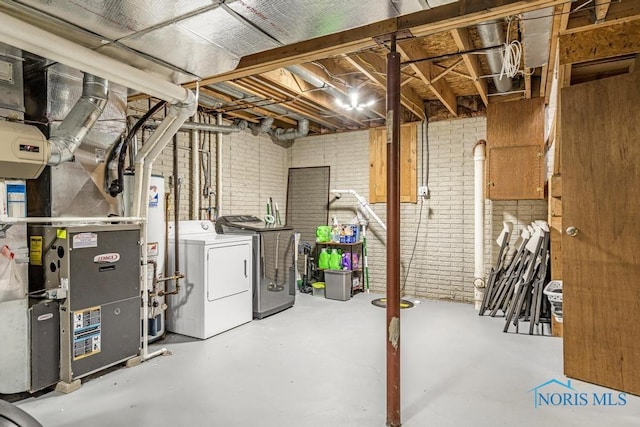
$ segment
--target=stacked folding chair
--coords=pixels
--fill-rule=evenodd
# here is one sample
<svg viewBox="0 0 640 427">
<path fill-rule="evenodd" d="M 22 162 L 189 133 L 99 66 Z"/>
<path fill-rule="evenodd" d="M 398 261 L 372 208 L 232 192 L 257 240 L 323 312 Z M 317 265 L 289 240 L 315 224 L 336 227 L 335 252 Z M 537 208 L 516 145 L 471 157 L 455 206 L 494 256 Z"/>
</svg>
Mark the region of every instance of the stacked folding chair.
<svg viewBox="0 0 640 427">
<path fill-rule="evenodd" d="M 491 317 L 495 317 L 500 310 L 505 317 L 505 323 L 504 332 L 508 332 L 512 324 L 518 333 L 520 322 L 529 322 L 528 333 L 532 334 L 537 330 L 539 334 L 544 334 L 544 324 L 550 323 L 550 310 L 549 303 L 543 295 L 544 286 L 550 281 L 549 229 L 546 221 L 536 221 L 521 232 L 513 246 L 508 244 L 508 237 L 511 233 L 511 228 L 506 223 L 498 241 L 500 248 L 498 259 L 488 278 L 487 287 L 479 314 L 484 315 L 488 310 Z"/>
</svg>

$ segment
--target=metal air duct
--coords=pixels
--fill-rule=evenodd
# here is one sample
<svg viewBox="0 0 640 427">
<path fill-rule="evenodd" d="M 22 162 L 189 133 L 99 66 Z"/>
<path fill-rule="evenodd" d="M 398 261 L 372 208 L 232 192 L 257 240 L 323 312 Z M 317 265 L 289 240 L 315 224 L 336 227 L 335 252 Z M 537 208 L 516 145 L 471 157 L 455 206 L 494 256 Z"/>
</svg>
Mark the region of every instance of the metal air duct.
<svg viewBox="0 0 640 427">
<path fill-rule="evenodd" d="M 307 135 L 309 131 L 309 119 L 302 119 L 298 121 L 298 125 L 297 129 L 286 129 L 278 128 L 270 132 L 271 137 L 274 142 L 292 142 L 296 139 Z"/>
<path fill-rule="evenodd" d="M 274 121 L 275 120 L 271 117 L 266 117 L 261 120 L 259 124 L 250 124 L 249 127 L 251 131 L 254 136 L 258 136 L 261 133 L 267 133 L 271 131 L 271 127 Z"/>
<path fill-rule="evenodd" d="M 512 87 L 513 83 L 512 79 L 506 76 L 500 76 L 504 59 L 503 48 L 497 48 L 487 51 L 486 56 L 490 70 L 493 75 L 493 81 L 498 92 L 508 92 Z M 500 46 L 505 45 L 505 38 L 502 23 L 498 20 L 491 20 L 477 25 L 477 30 L 483 47 Z"/>
<path fill-rule="evenodd" d="M 180 126 L 179 130 L 183 131 L 187 130 L 209 132 L 220 132 L 224 134 L 228 134 L 242 131 L 250 127 L 245 120 L 241 120 L 231 125 L 222 125 L 197 122 L 189 121 L 191 122 L 185 122 Z M 160 125 L 161 121 L 149 121 L 144 125 L 151 128 L 156 128 Z"/>
<path fill-rule="evenodd" d="M 52 135 L 49 140 L 50 146 L 50 154 L 48 165 L 56 166 L 63 162 L 72 160 L 75 152 L 104 110 L 108 102 L 109 90 L 108 85 L 108 81 L 99 77 L 84 72 L 83 81 L 83 90 L 81 98 L 79 99 L 63 121 L 60 126 L 52 130 Z"/>
<path fill-rule="evenodd" d="M 524 13 L 522 20 L 524 31 L 523 35 L 524 55 L 524 68 L 537 68 L 548 64 L 550 45 L 549 41 L 551 37 L 554 12 L 554 8 L 551 7 Z"/>
</svg>

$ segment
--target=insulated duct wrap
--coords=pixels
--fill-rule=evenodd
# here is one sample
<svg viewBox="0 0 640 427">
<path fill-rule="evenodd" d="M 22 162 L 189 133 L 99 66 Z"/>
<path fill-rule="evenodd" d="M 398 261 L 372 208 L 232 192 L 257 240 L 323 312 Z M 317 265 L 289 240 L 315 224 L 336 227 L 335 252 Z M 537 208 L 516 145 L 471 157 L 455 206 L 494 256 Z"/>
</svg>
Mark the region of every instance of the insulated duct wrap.
<svg viewBox="0 0 640 427">
<path fill-rule="evenodd" d="M 75 153 L 75 161 L 62 163 L 45 169 L 37 180 L 28 180 L 28 208 L 30 216 L 105 216 L 119 213 L 118 200 L 104 192 L 105 161 L 107 153 L 114 143 L 119 142 L 126 125 L 126 110 L 127 88 L 110 82 L 108 102 L 100 118 L 86 135 L 82 143 Z M 48 67 L 39 67 L 40 63 L 27 61 L 25 77 L 25 118 L 47 124 L 38 127 L 49 139 L 82 95 L 83 85 L 83 73 L 75 69 L 59 64 L 55 64 Z"/>
<path fill-rule="evenodd" d="M 0 76 L 0 114 L 4 116 L 12 116 L 19 119 L 23 119 L 24 109 L 23 82 L 23 65 L 21 60 L 22 54 L 22 50 L 0 43 L 0 67 L 3 71 Z"/>
<path fill-rule="evenodd" d="M 554 12 L 554 8 L 551 7 L 524 13 L 522 23 L 524 30 L 523 42 L 524 48 L 524 64 L 525 68 L 534 68 L 543 66 L 548 63 L 550 45 L 549 41 L 551 37 Z"/>
<path fill-rule="evenodd" d="M 83 2 L 60 0 L 22 0 L 17 14 L 19 19 L 42 24 L 42 16 L 50 16 L 57 20 L 55 24 L 47 22 L 49 30 L 105 55 L 141 69 L 167 77 L 177 83 L 185 83 L 194 79 L 222 73 L 236 68 L 241 57 L 277 47 L 331 34 L 453 2 L 455 0 L 363 0 L 359 2 L 340 2 L 333 0 L 316 0 L 312 2 L 301 0 L 177 0 L 170 2 L 159 2 L 151 0 L 116 0 Z"/>
</svg>

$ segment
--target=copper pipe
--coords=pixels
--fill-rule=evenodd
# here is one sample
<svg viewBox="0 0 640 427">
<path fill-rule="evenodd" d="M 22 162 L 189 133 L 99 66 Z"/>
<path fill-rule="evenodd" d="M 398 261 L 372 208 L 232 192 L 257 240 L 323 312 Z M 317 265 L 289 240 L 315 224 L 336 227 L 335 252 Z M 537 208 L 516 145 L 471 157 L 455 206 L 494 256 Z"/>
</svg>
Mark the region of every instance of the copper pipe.
<svg viewBox="0 0 640 427">
<path fill-rule="evenodd" d="M 387 206 L 387 300 L 386 313 L 387 337 L 386 346 L 387 354 L 386 358 L 387 378 L 387 426 L 396 427 L 401 426 L 400 406 L 400 190 L 400 70 L 400 54 L 396 52 L 396 37 L 392 34 L 391 43 L 391 50 L 387 57 Z"/>
</svg>

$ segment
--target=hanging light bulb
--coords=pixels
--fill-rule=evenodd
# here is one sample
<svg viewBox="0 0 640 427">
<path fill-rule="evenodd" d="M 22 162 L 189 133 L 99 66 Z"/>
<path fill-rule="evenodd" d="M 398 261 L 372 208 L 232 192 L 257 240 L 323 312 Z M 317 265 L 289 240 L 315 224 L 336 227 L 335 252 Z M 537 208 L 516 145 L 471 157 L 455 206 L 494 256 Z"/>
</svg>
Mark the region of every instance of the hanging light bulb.
<svg viewBox="0 0 640 427">
<path fill-rule="evenodd" d="M 357 109 L 359 105 L 358 102 L 358 94 L 357 90 L 352 90 L 349 95 L 351 109 Z"/>
<path fill-rule="evenodd" d="M 359 103 L 359 95 L 357 89 L 351 89 L 347 95 L 349 103 L 344 103 L 341 99 L 336 98 L 336 104 L 341 108 L 347 111 L 358 110 L 356 111 L 361 111 L 365 108 L 372 106 L 376 101 L 372 100 L 365 103 Z"/>
</svg>

